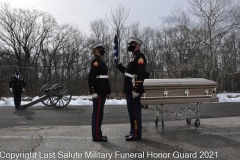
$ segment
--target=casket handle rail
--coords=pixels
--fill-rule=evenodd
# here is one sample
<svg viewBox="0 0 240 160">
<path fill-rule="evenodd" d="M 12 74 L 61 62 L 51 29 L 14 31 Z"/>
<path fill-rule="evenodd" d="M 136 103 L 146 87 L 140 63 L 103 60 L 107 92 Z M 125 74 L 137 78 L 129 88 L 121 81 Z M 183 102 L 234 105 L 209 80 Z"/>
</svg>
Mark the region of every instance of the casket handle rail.
<svg viewBox="0 0 240 160">
<path fill-rule="evenodd" d="M 163 90 L 163 94 L 167 99 L 168 94 L 168 90 L 166 89 Z"/>
<path fill-rule="evenodd" d="M 209 92 L 208 89 L 205 88 L 204 91 L 205 95 L 208 95 Z"/>
<path fill-rule="evenodd" d="M 187 89 L 185 89 L 184 92 L 187 97 L 188 97 L 189 93 L 189 90 Z"/>
<path fill-rule="evenodd" d="M 142 98 L 145 99 L 146 97 L 146 93 L 143 93 Z"/>
<path fill-rule="evenodd" d="M 216 95 L 217 91 L 217 88 L 214 88 L 213 91 L 213 96 L 217 97 L 217 93 Z"/>
</svg>

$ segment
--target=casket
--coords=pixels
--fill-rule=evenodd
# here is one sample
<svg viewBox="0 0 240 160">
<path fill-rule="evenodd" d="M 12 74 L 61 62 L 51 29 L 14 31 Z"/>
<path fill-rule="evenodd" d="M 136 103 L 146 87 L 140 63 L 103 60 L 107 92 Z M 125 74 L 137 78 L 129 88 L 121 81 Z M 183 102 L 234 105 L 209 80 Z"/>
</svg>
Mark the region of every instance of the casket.
<svg viewBox="0 0 240 160">
<path fill-rule="evenodd" d="M 202 78 L 180 78 L 178 79 L 145 79 L 143 85 L 144 85 L 145 93 L 141 100 L 142 105 L 155 105 L 170 104 L 191 103 L 212 102 L 218 102 L 218 98 L 216 96 L 216 89 L 218 84 L 215 81 L 209 80 Z"/>
<path fill-rule="evenodd" d="M 159 115 L 161 118 L 162 130 L 164 127 L 164 119 L 168 118 L 171 119 L 179 119 L 186 118 L 186 121 L 189 125 L 191 122 L 191 118 L 196 116 L 195 126 L 198 127 L 200 126 L 199 113 L 199 107 L 200 103 L 205 102 L 218 102 L 218 98 L 216 96 L 216 89 L 218 84 L 216 82 L 202 78 L 181 78 L 177 79 L 146 79 L 143 84 L 144 85 L 145 93 L 141 98 L 142 105 L 156 105 L 155 116 L 155 123 L 157 127 Z M 162 107 L 166 104 L 180 104 L 183 103 L 188 103 L 188 106 L 184 109 L 180 108 L 176 109 L 167 109 L 170 107 Z M 197 108 L 195 109 L 190 107 L 190 103 L 197 103 Z M 159 111 L 158 105 L 161 105 L 161 109 Z"/>
</svg>

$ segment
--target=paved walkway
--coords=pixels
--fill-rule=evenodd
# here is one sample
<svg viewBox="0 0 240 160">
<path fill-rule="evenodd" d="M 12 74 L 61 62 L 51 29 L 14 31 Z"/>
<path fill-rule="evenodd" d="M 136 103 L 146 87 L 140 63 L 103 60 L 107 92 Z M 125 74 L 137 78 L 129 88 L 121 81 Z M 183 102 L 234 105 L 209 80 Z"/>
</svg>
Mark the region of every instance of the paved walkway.
<svg viewBox="0 0 240 160">
<path fill-rule="evenodd" d="M 75 159 L 159 159 L 212 159 L 235 160 L 240 158 L 240 117 L 226 117 L 224 118 L 217 118 L 201 119 L 201 123 L 200 127 L 196 128 L 193 123 L 189 125 L 184 120 L 166 121 L 164 130 L 161 129 L 161 126 L 155 127 L 154 122 L 150 123 L 143 123 L 143 140 L 132 142 L 126 142 L 124 137 L 129 129 L 129 124 L 124 124 L 102 125 L 103 134 L 108 136 L 108 142 L 93 142 L 91 136 L 91 126 L 47 126 L 35 127 L 23 126 L 0 129 L 0 159 L 21 159 L 41 160 L 62 159 L 66 160 Z"/>
</svg>

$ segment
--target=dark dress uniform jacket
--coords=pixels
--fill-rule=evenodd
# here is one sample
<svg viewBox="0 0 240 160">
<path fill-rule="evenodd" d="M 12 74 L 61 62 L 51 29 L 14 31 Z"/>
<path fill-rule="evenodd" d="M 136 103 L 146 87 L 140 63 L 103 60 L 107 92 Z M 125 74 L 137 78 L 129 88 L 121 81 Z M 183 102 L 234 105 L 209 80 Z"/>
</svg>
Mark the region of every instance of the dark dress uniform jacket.
<svg viewBox="0 0 240 160">
<path fill-rule="evenodd" d="M 88 78 L 88 82 L 90 93 L 91 94 L 97 93 L 98 94 L 110 94 L 110 86 L 109 79 L 107 78 L 97 78 L 98 75 L 108 75 L 108 70 L 107 65 L 103 62 L 99 56 L 95 56 L 91 63 L 91 67 Z"/>
<path fill-rule="evenodd" d="M 18 74 L 19 78 L 16 77 L 16 75 L 13 75 L 10 80 L 9 84 L 9 88 L 12 88 L 14 93 L 18 93 L 16 94 L 21 93 L 23 92 L 23 88 L 25 88 L 25 81 L 23 76 L 19 75 Z"/>
<path fill-rule="evenodd" d="M 116 67 L 124 74 L 125 74 L 125 72 L 132 75 L 136 75 L 136 78 L 135 85 L 133 88 L 132 79 L 133 78 L 129 78 L 131 77 L 125 75 L 124 79 L 124 83 L 123 92 L 125 94 L 131 94 L 132 92 L 133 91 L 139 93 L 144 93 L 143 81 L 144 81 L 146 73 L 146 64 L 147 62 L 145 56 L 140 52 L 138 52 L 135 56 L 135 58 L 129 62 L 127 67 L 122 66 L 122 64 L 120 64 Z"/>
</svg>

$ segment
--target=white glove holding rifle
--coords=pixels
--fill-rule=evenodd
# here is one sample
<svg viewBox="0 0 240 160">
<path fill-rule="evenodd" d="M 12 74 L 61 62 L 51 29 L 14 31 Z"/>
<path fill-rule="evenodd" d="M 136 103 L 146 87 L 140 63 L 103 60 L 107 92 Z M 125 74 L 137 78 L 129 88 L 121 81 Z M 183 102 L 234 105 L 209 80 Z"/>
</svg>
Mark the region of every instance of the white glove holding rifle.
<svg viewBox="0 0 240 160">
<path fill-rule="evenodd" d="M 135 86 L 135 82 L 137 78 L 136 75 L 133 75 L 132 81 L 133 87 Z M 139 95 L 139 93 L 132 91 L 132 95 L 134 99 L 135 98 Z"/>
<path fill-rule="evenodd" d="M 95 92 L 93 95 L 92 93 L 92 98 L 98 98 L 98 96 Z"/>
<path fill-rule="evenodd" d="M 132 95 L 134 99 L 135 98 L 139 95 L 139 93 L 132 91 Z"/>
<path fill-rule="evenodd" d="M 13 92 L 13 90 L 14 89 L 10 88 L 10 91 Z"/>
</svg>

